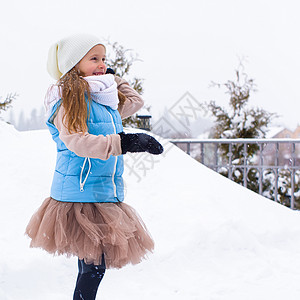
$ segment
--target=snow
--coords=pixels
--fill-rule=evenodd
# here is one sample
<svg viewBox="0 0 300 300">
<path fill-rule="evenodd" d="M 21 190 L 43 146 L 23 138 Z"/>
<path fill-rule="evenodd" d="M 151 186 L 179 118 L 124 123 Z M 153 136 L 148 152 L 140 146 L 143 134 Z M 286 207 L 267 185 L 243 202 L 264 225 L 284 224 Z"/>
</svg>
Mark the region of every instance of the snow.
<svg viewBox="0 0 300 300">
<path fill-rule="evenodd" d="M 293 211 L 258 195 L 240 186 L 200 164 L 173 145 L 164 141 L 165 154 L 154 158 L 146 154 L 128 155 L 126 159 L 126 202 L 136 208 L 146 223 L 156 242 L 155 252 L 147 260 L 136 266 L 127 266 L 120 270 L 108 270 L 100 286 L 97 299 L 107 300 L 118 299 L 148 300 L 152 299 L 225 300 L 256 300 L 265 299 L 280 300 L 284 299 L 295 300 L 300 298 L 300 216 L 298 211 Z M 0 121 L 1 146 L 0 151 L 0 178 L 1 184 L 0 197 L 2 204 L 0 215 L 1 228 L 0 237 L 0 299 L 7 300 L 63 300 L 72 299 L 73 290 L 77 273 L 77 258 L 54 257 L 42 250 L 29 248 L 29 240 L 24 234 L 25 228 L 32 214 L 49 194 L 50 185 L 55 162 L 55 145 L 47 130 L 20 132 Z M 132 172 L 132 167 L 136 167 L 136 173 Z"/>
</svg>

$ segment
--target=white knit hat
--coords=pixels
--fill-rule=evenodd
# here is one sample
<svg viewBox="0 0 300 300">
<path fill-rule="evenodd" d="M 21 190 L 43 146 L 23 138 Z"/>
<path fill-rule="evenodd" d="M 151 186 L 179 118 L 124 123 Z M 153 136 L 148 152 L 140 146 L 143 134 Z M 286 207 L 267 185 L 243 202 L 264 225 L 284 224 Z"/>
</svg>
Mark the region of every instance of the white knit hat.
<svg viewBox="0 0 300 300">
<path fill-rule="evenodd" d="M 98 38 L 92 35 L 84 34 L 76 34 L 63 39 L 52 45 L 49 50 L 48 55 L 47 68 L 48 72 L 54 79 L 58 80 L 74 67 L 86 54 L 90 49 L 99 44 L 103 44 L 103 42 Z"/>
</svg>

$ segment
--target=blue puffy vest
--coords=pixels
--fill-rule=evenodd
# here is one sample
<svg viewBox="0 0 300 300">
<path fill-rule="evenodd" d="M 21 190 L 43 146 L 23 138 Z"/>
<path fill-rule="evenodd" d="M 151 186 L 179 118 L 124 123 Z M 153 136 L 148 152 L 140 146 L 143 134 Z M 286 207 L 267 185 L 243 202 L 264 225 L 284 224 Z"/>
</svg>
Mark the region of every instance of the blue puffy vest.
<svg viewBox="0 0 300 300">
<path fill-rule="evenodd" d="M 53 123 L 54 114 L 61 103 L 60 100 L 53 108 L 47 124 L 53 139 L 57 145 L 57 160 L 50 194 L 53 199 L 66 202 L 120 202 L 124 200 L 124 186 L 122 176 L 124 167 L 123 156 L 110 156 L 108 160 L 97 159 L 80 157 L 66 147 L 59 137 L 59 132 Z M 89 106 L 88 133 L 95 135 L 106 135 L 118 133 L 123 131 L 122 122 L 119 112 L 101 104 L 91 101 Z"/>
</svg>

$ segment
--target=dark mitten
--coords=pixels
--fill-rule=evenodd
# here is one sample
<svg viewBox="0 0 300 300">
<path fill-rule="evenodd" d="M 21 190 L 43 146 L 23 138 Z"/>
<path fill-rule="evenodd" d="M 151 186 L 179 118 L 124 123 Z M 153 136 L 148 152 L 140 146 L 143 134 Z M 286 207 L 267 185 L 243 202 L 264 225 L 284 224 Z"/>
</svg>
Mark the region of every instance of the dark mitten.
<svg viewBox="0 0 300 300">
<path fill-rule="evenodd" d="M 119 133 L 119 134 L 121 138 L 121 142 L 122 154 L 126 154 L 128 152 L 148 152 L 152 154 L 161 154 L 163 151 L 163 147 L 156 139 L 151 136 L 147 134 L 141 133 L 127 134 L 123 132 Z"/>
<path fill-rule="evenodd" d="M 111 68 L 107 68 L 106 73 L 107 74 L 115 74 L 115 71 Z"/>
</svg>

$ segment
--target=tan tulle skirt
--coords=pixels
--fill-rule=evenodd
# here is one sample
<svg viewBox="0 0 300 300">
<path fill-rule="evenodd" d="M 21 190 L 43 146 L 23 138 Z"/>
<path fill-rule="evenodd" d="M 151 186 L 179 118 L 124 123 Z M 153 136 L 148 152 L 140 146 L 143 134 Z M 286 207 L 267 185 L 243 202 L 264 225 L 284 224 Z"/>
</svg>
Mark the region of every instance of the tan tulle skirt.
<svg viewBox="0 0 300 300">
<path fill-rule="evenodd" d="M 130 206 L 124 203 L 73 203 L 57 201 L 51 198 L 47 198 L 32 217 L 26 229 L 26 234 L 32 239 L 30 247 L 40 247 L 50 253 L 59 255 L 76 256 L 88 263 L 101 264 L 102 253 L 104 253 L 106 268 L 120 268 L 129 263 L 136 264 L 140 262 L 154 247 L 154 243 L 142 220 L 134 209 Z"/>
</svg>

